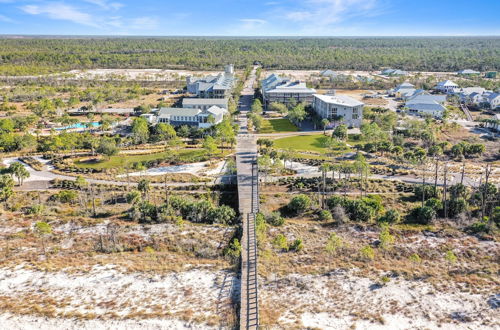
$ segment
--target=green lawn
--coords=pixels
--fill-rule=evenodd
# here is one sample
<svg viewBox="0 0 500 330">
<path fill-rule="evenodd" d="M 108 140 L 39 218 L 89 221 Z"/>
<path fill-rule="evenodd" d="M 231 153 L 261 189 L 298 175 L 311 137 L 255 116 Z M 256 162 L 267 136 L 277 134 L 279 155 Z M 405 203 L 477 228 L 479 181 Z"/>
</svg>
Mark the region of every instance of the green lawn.
<svg viewBox="0 0 500 330">
<path fill-rule="evenodd" d="M 262 121 L 262 126 L 259 132 L 260 133 L 267 133 L 288 132 L 295 132 L 299 130 L 298 127 L 293 124 L 289 119 L 284 118 L 282 119 L 266 119 Z"/>
<path fill-rule="evenodd" d="M 322 134 L 315 134 L 313 135 L 302 135 L 290 137 L 282 138 L 274 140 L 274 146 L 279 149 L 289 149 L 299 151 L 304 151 L 315 152 L 323 154 L 328 153 L 333 151 L 328 148 L 328 140 L 331 138 Z M 340 148 L 335 152 L 348 152 L 352 150 L 349 148 Z"/>
<path fill-rule="evenodd" d="M 104 169 L 124 167 L 127 164 L 131 164 L 139 162 L 144 162 L 156 160 L 175 159 L 182 162 L 184 161 L 188 162 L 193 159 L 204 156 L 207 153 L 202 149 L 183 149 L 178 151 L 178 157 L 175 157 L 175 151 L 162 152 L 158 153 L 136 155 L 122 154 L 113 156 L 108 159 L 105 157 L 96 162 L 84 162 L 79 160 L 75 161 L 75 166 L 82 168 Z"/>
</svg>

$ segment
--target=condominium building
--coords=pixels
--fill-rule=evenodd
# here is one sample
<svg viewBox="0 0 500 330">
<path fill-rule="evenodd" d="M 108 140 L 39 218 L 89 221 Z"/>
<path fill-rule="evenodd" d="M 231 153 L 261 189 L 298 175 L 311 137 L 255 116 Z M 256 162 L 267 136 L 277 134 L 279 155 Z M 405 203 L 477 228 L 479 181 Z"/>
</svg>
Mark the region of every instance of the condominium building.
<svg viewBox="0 0 500 330">
<path fill-rule="evenodd" d="M 322 118 L 341 123 L 346 125 L 349 127 L 360 127 L 362 123 L 362 119 L 364 103 L 350 97 L 342 95 L 336 95 L 332 93 L 327 95 L 315 94 L 314 93 L 312 106 L 317 114 Z"/>
<path fill-rule="evenodd" d="M 274 74 L 261 81 L 263 98 L 265 107 L 274 102 L 281 103 L 287 105 L 291 102 L 311 104 L 313 99 L 313 96 L 316 90 L 311 88 L 308 88 L 304 82 L 296 81 L 290 81 L 289 79 L 280 77 Z"/>
</svg>

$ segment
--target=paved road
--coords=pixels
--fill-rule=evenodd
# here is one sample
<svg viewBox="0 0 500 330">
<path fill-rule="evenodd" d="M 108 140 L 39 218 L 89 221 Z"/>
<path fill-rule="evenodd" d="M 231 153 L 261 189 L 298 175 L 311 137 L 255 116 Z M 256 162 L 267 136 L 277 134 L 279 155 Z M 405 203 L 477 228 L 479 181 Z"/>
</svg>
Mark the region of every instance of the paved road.
<svg viewBox="0 0 500 330">
<path fill-rule="evenodd" d="M 253 87 L 256 78 L 255 73 L 256 68 L 255 66 L 249 78 L 245 83 L 240 100 L 240 114 L 238 118 L 240 129 L 237 139 L 236 154 L 236 161 L 238 185 L 239 209 L 242 219 L 242 226 L 243 230 L 241 242 L 242 247 L 241 262 L 240 319 L 240 329 L 258 329 L 258 324 L 257 269 L 256 268 L 257 263 L 255 234 L 255 226 L 254 208 L 255 197 L 253 198 L 257 181 L 253 165 L 257 158 L 257 148 L 255 136 L 248 131 L 248 124 L 246 116 L 251 107 L 254 92 Z"/>
</svg>

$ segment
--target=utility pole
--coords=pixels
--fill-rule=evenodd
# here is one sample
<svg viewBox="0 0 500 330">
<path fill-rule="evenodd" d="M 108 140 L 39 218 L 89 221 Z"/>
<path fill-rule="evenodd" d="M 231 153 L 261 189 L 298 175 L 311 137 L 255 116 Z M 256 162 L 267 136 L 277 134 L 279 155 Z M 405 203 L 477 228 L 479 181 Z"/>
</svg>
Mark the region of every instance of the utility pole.
<svg viewBox="0 0 500 330">
<path fill-rule="evenodd" d="M 488 195 L 487 197 L 488 183 L 489 177 L 491 173 L 491 166 L 492 165 L 488 164 L 485 169 L 485 184 L 483 185 L 482 192 L 482 197 L 481 216 L 481 220 L 483 220 L 485 216 L 485 208 L 487 201 Z M 488 221 L 491 222 L 491 221 L 492 220 Z"/>
<path fill-rule="evenodd" d="M 463 184 L 465 169 L 465 160 L 464 158 L 463 163 L 461 177 L 461 184 Z"/>
<path fill-rule="evenodd" d="M 435 177 L 434 188 L 437 193 L 437 189 L 438 175 L 439 161 L 436 157 L 435 172 Z"/>
</svg>

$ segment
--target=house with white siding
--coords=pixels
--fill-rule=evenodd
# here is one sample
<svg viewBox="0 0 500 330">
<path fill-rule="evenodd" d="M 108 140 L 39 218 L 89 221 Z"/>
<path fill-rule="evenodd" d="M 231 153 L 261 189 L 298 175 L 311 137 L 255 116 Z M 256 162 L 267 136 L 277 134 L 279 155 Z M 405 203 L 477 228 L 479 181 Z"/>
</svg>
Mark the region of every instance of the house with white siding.
<svg viewBox="0 0 500 330">
<path fill-rule="evenodd" d="M 338 95 L 332 94 L 326 95 L 318 94 L 314 94 L 312 105 L 316 113 L 319 117 L 333 121 L 336 120 L 336 116 L 340 116 L 343 118 L 339 122 L 351 127 L 360 127 L 362 123 L 363 111 L 364 103 L 350 97 L 343 95 Z"/>
<path fill-rule="evenodd" d="M 194 108 L 160 108 L 153 121 L 154 124 L 165 123 L 175 126 L 183 126 L 181 125 L 193 126 L 199 128 L 208 128 L 223 121 L 224 117 L 228 112 L 227 110 L 216 106 L 213 106 L 205 110 Z M 213 123 L 208 119 L 211 117 L 213 118 Z"/>
<path fill-rule="evenodd" d="M 437 84 L 434 89 L 447 94 L 451 94 L 455 93 L 459 86 L 457 84 L 450 80 L 444 80 L 446 81 L 442 81 Z"/>
<path fill-rule="evenodd" d="M 234 75 L 234 69 L 233 65 L 227 65 L 224 72 L 214 76 L 210 75 L 205 77 L 196 77 L 190 76 L 186 78 L 187 88 L 188 93 L 193 94 L 200 98 L 216 98 L 223 99 L 229 97 L 232 89 L 235 85 L 236 79 Z"/>
</svg>

